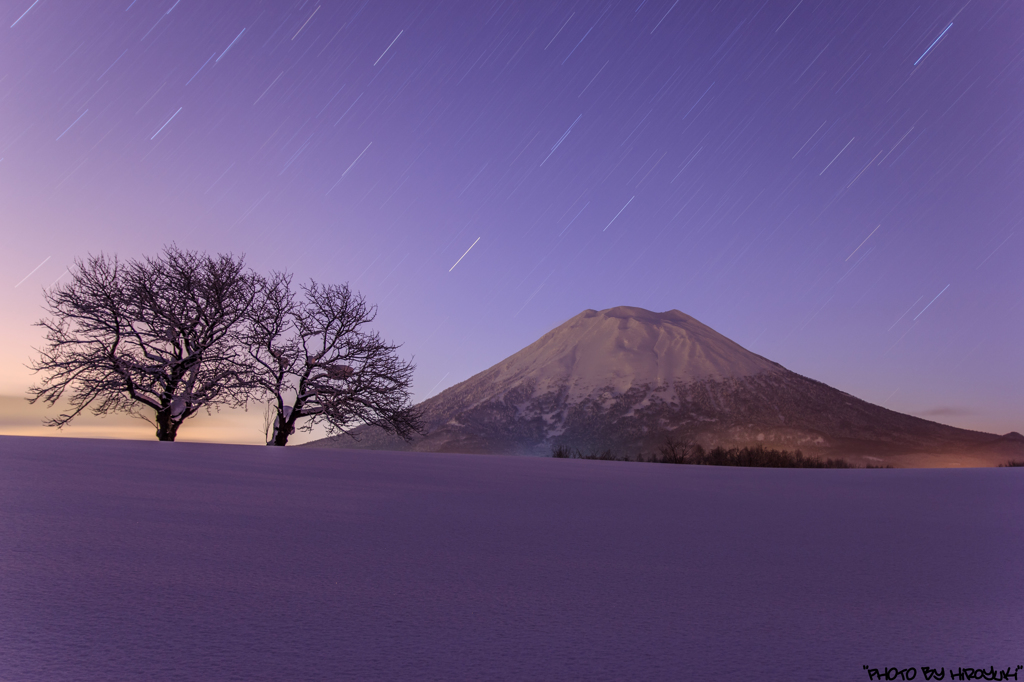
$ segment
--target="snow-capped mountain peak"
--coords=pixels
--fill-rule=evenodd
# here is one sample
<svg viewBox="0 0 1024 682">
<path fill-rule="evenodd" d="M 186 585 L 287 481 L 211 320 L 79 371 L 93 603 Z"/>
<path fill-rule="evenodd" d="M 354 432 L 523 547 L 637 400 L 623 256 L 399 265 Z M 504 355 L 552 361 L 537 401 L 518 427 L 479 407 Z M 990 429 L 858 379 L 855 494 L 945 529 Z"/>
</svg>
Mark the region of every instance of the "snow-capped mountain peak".
<svg viewBox="0 0 1024 682">
<path fill-rule="evenodd" d="M 670 439 L 697 442 L 705 447 L 761 445 L 825 456 L 841 455 L 861 464 L 886 462 L 901 466 L 988 466 L 1024 453 L 1024 442 L 1016 433 L 999 436 L 960 429 L 888 410 L 793 372 L 750 351 L 678 310 L 656 313 L 641 308 L 622 306 L 599 311 L 585 310 L 503 361 L 419 404 L 427 430 L 410 444 L 369 426 L 356 429 L 359 441 L 343 436 L 309 444 L 315 447 L 350 447 L 455 452 L 549 454 L 555 445 L 609 449 L 630 454 L 653 451 Z"/>
<path fill-rule="evenodd" d="M 543 336 L 537 341 L 469 381 L 482 380 L 501 390 L 530 381 L 538 395 L 565 386 L 570 398 L 579 399 L 610 389 L 619 394 L 641 386 L 668 386 L 708 379 L 715 380 L 744 377 L 783 369 L 778 365 L 749 351 L 693 318 L 677 310 L 658 313 L 635 307 L 621 306 L 600 311 L 586 310 Z"/>
</svg>

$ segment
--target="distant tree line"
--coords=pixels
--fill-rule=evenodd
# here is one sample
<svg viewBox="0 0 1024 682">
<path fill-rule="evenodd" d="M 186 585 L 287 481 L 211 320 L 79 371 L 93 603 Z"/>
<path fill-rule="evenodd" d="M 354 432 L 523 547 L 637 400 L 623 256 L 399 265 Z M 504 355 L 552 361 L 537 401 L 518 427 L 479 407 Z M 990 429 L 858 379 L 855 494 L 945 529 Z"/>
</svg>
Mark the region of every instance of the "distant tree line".
<svg viewBox="0 0 1024 682">
<path fill-rule="evenodd" d="M 699 444 L 669 438 L 654 454 L 639 453 L 634 456 L 623 455 L 615 456 L 610 449 L 602 450 L 593 449 L 587 453 L 561 444 L 553 448 L 552 457 L 557 458 L 647 462 L 654 463 L 778 468 L 855 468 L 844 459 L 824 459 L 804 456 L 800 450 L 793 452 L 784 450 L 768 449 L 761 445 L 750 447 L 726 449 L 719 446 L 707 451 Z"/>
<path fill-rule="evenodd" d="M 174 441 L 182 424 L 201 410 L 246 406 L 253 401 L 268 403 L 267 444 L 284 446 L 297 428 L 306 431 L 321 422 L 330 434 L 349 433 L 353 427 L 368 423 L 408 439 L 421 428 L 420 416 L 410 403 L 413 363 L 399 359 L 396 346 L 364 328 L 375 319 L 376 309 L 346 285 L 303 284 L 298 295 L 291 288 L 292 275 L 276 272 L 265 277 L 246 268 L 243 257 L 203 254 L 170 245 L 158 256 L 124 261 L 103 254 L 74 262 L 70 280 L 43 293 L 49 316 L 36 324 L 44 329 L 46 343 L 29 367 L 44 378 L 29 389 L 29 401 L 54 405 L 64 397 L 72 409 L 44 423 L 61 428 L 88 408 L 97 416 L 119 411 L 151 421 L 159 440 Z"/>
</svg>

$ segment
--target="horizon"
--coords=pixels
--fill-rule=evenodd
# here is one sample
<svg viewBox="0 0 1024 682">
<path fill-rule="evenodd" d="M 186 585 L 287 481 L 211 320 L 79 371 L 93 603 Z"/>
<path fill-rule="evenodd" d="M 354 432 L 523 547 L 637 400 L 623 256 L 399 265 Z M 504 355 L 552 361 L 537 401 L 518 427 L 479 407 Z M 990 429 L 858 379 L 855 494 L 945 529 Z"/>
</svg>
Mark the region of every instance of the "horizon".
<svg viewBox="0 0 1024 682">
<path fill-rule="evenodd" d="M 167 0 L 77 3 L 20 1 L 1 10 L 4 118 L 0 131 L 0 190 L 7 247 L 0 256 L 8 293 L 0 304 L 0 434 L 152 438 L 148 423 L 85 415 L 62 431 L 30 423 L 43 411 L 23 401 L 33 377 L 24 366 L 41 342 L 42 291 L 62 280 L 74 260 L 101 252 L 127 259 L 154 254 L 173 241 L 185 249 L 240 254 L 255 271 L 289 270 L 298 282 L 348 283 L 379 310 L 373 326 L 417 364 L 412 400 L 419 403 L 491 367 L 584 311 L 626 306 L 682 312 L 762 358 L 878 406 L 956 427 L 997 434 L 1024 431 L 1022 277 L 1024 206 L 1021 195 L 1024 8 L 945 1 L 922 9 L 880 2 L 831 4 L 734 2 L 712 10 L 645 0 L 601 7 L 577 3 L 393 3 L 227 2 L 211 7 Z M 180 439 L 262 443 L 262 405 L 247 413 L 226 410 L 185 423 Z M 295 444 L 319 437 L 297 433 Z"/>
</svg>

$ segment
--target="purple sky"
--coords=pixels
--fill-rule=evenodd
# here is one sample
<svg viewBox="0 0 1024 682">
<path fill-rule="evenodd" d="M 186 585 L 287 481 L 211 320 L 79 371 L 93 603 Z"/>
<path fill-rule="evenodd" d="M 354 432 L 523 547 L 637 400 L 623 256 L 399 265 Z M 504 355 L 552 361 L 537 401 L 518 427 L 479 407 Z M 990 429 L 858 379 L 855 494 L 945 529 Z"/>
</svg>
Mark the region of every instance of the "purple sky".
<svg viewBox="0 0 1024 682">
<path fill-rule="evenodd" d="M 86 253 L 153 254 L 172 240 L 189 249 L 243 253 L 257 270 L 288 269 L 302 279 L 349 283 L 381 308 L 376 327 L 415 357 L 417 401 L 481 371 L 583 310 L 625 305 L 684 311 L 742 345 L 793 370 L 886 407 L 965 427 L 1000 432 L 1024 429 L 1024 269 L 1023 193 L 1024 7 L 1015 2 L 691 2 L 636 0 L 629 2 L 288 2 L 165 0 L 10 0 L 0 7 L 0 203 L 2 207 L 0 393 L 22 396 L 33 378 L 23 366 L 40 340 L 41 291 Z"/>
</svg>

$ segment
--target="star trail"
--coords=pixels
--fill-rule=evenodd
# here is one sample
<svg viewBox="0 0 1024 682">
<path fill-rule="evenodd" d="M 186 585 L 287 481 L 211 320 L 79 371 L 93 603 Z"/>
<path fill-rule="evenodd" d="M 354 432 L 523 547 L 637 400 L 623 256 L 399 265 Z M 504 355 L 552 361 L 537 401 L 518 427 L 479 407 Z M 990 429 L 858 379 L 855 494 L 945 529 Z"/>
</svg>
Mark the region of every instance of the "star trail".
<svg viewBox="0 0 1024 682">
<path fill-rule="evenodd" d="M 278 1 L 112 0 L 13 0 L 0 7 L 0 215 L 4 238 L 0 394 L 22 395 L 33 379 L 23 365 L 38 341 L 42 294 L 78 258 L 102 251 L 126 258 L 157 252 L 164 244 L 244 255 L 253 269 L 288 269 L 299 281 L 348 282 L 381 308 L 375 325 L 417 363 L 417 400 L 489 367 L 583 310 L 631 304 L 657 311 L 679 309 L 764 357 L 874 403 L 958 426 L 1002 433 L 1024 427 L 1024 269 L 1024 173 L 1024 7 L 1014 2 L 683 2 L 664 0 L 621 2 Z"/>
</svg>

